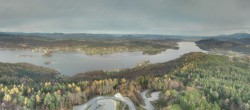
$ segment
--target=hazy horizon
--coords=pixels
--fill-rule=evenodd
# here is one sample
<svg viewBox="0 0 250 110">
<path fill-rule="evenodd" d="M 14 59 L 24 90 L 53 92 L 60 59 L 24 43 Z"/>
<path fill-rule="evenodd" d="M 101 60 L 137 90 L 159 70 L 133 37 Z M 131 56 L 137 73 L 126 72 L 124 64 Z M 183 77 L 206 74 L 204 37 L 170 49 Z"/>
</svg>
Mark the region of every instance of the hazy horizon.
<svg viewBox="0 0 250 110">
<path fill-rule="evenodd" d="M 165 34 L 149 33 L 96 33 L 80 32 L 8 32 L 0 31 L 0 33 L 13 34 L 91 34 L 96 35 L 94 34 L 99 35 L 152 35 L 167 36 L 177 36 L 190 37 L 188 36 L 193 37 L 212 37 L 224 35 L 242 34 L 250 34 L 250 33 L 246 32 L 242 32 L 228 33 L 227 34 L 225 33 L 210 35 L 192 35 L 176 34 Z"/>
</svg>

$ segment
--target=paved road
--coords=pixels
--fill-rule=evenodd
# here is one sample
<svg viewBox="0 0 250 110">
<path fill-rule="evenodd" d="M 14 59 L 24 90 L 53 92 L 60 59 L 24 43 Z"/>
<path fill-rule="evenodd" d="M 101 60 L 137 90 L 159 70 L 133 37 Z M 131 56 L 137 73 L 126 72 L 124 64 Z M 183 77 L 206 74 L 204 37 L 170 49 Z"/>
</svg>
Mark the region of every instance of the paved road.
<svg viewBox="0 0 250 110">
<path fill-rule="evenodd" d="M 147 99 L 150 101 L 150 102 L 159 100 L 159 96 L 161 92 L 162 91 L 157 91 L 159 92 L 153 92 L 151 93 L 151 97 Z"/>
<path fill-rule="evenodd" d="M 145 106 L 141 106 L 145 109 L 148 110 L 154 110 L 154 106 L 152 105 L 150 101 L 155 101 L 159 99 L 159 97 L 160 91 L 151 93 L 151 97 L 148 98 L 146 95 L 149 91 L 150 90 L 146 90 L 142 92 L 141 95 L 145 103 Z"/>
<path fill-rule="evenodd" d="M 145 109 L 150 110 L 154 110 L 154 108 L 150 102 L 149 101 L 146 95 L 149 90 L 146 90 L 141 93 L 141 97 L 142 97 L 145 103 L 145 106 L 142 107 Z"/>
<path fill-rule="evenodd" d="M 130 110 L 136 110 L 136 109 L 133 103 L 129 98 L 121 96 L 120 93 L 118 93 L 114 96 L 98 96 L 92 99 L 86 103 L 82 105 L 76 106 L 73 107 L 73 110 L 85 110 L 91 105 L 97 102 L 98 101 L 106 99 L 113 99 L 111 100 L 121 101 L 127 104 Z"/>
<path fill-rule="evenodd" d="M 116 101 L 111 99 L 102 99 L 104 100 L 100 100 L 92 104 L 89 108 L 89 110 L 116 110 Z"/>
<path fill-rule="evenodd" d="M 110 101 L 105 101 L 109 104 L 107 105 L 115 105 L 116 103 L 116 101 L 121 101 L 127 104 L 125 105 L 128 105 L 129 109 L 130 110 L 136 110 L 136 109 L 133 102 L 128 97 L 124 97 L 119 93 L 118 93 L 113 96 L 98 96 L 92 99 L 86 103 L 82 105 L 76 106 L 73 107 L 73 110 L 85 110 L 93 105 L 94 105 L 99 102 L 97 101 L 101 101 L 103 102 L 101 103 L 105 103 L 103 101 L 105 100 L 112 100 Z M 141 95 L 145 103 L 145 106 L 141 106 L 147 110 L 154 110 L 154 106 L 151 103 L 151 101 L 155 101 L 159 99 L 159 97 L 160 91 L 151 93 L 151 97 L 148 98 L 146 95 L 149 91 L 150 90 L 146 90 L 142 92 Z"/>
</svg>

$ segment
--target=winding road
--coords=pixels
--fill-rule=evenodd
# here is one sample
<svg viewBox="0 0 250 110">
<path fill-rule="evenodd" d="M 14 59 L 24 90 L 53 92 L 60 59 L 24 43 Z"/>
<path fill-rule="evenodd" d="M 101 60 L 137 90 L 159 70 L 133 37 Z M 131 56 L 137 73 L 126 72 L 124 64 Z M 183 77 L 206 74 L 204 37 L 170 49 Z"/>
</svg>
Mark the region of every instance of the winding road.
<svg viewBox="0 0 250 110">
<path fill-rule="evenodd" d="M 116 101 L 121 101 L 125 103 L 129 108 L 129 110 L 136 110 L 136 108 L 133 102 L 128 97 L 124 97 L 119 93 L 118 93 L 113 96 L 98 96 L 92 99 L 86 103 L 82 105 L 76 106 L 73 107 L 73 110 L 85 110 L 89 108 L 89 107 L 93 108 L 94 107 L 90 107 L 94 104 L 98 103 L 98 101 L 102 101 L 103 104 L 105 101 L 106 100 L 110 100 L 105 102 L 108 104 L 106 105 L 115 106 L 111 109 L 115 110 L 116 109 L 115 107 L 116 105 Z M 149 91 L 150 90 L 146 90 L 142 92 L 141 95 L 142 98 L 145 103 L 145 106 L 141 106 L 145 109 L 148 110 L 154 110 L 154 106 L 150 103 L 153 101 L 155 101 L 159 99 L 159 97 L 160 91 L 156 92 L 153 92 L 151 93 L 151 97 L 147 97 L 146 95 Z M 125 107 L 124 105 L 123 109 Z"/>
<path fill-rule="evenodd" d="M 127 104 L 125 105 L 128 105 L 129 109 L 132 110 L 136 110 L 136 109 L 133 103 L 129 98 L 121 96 L 120 93 L 118 93 L 114 96 L 99 96 L 92 99 L 86 103 L 82 105 L 76 106 L 73 107 L 73 110 L 85 110 L 93 104 L 97 102 L 98 101 L 106 99 L 110 99 L 118 101 L 121 101 Z"/>
<path fill-rule="evenodd" d="M 150 103 L 153 101 L 155 101 L 159 99 L 159 97 L 160 91 L 156 92 L 152 92 L 151 95 L 152 96 L 148 98 L 146 95 L 149 91 L 150 90 L 146 90 L 142 92 L 141 95 L 145 103 L 145 106 L 141 106 L 145 109 L 148 110 L 154 110 L 154 106 Z"/>
</svg>

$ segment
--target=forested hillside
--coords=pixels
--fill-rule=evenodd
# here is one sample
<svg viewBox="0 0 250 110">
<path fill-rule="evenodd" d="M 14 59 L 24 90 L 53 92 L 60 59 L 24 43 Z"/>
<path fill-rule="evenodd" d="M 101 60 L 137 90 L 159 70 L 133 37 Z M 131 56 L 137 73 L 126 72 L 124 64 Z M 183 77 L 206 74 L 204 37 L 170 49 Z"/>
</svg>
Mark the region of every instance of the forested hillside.
<svg viewBox="0 0 250 110">
<path fill-rule="evenodd" d="M 69 109 L 74 105 L 81 104 L 86 102 L 96 96 L 101 95 L 113 95 L 118 92 L 125 96 L 130 97 L 139 109 L 142 104 L 139 92 L 147 89 L 154 91 L 162 91 L 160 95 L 160 100 L 155 103 L 155 107 L 158 109 L 183 110 L 206 110 L 204 109 L 213 110 L 218 110 L 222 109 L 231 110 L 246 110 L 250 109 L 250 62 L 243 58 L 230 58 L 225 56 L 211 55 L 203 53 L 189 53 L 175 60 L 165 63 L 148 65 L 131 69 L 124 70 L 120 72 L 109 74 L 105 72 L 92 74 L 94 78 L 86 80 L 84 77 L 91 77 L 87 75 L 80 74 L 76 77 L 66 78 L 66 77 L 62 80 L 56 77 L 49 81 L 41 80 L 37 81 L 33 80 L 24 82 L 15 83 L 11 83 L 1 77 L 2 84 L 0 86 L 0 90 L 1 108 L 13 109 L 17 108 L 34 109 L 47 109 L 51 110 L 56 109 Z M 37 70 L 33 69 L 25 72 L 15 71 L 18 69 L 11 69 L 19 64 L 1 64 L 0 68 L 9 69 L 14 71 L 18 74 L 20 74 L 20 79 L 24 74 Z M 99 77 L 94 75 L 102 75 L 105 74 L 104 78 Z M 4 65 L 9 65 L 9 67 L 5 68 Z M 9 73 L 1 73 L 5 75 Z M 49 71 L 43 71 L 46 73 Z"/>
<path fill-rule="evenodd" d="M 58 71 L 48 68 L 41 67 L 26 63 L 1 63 L 0 61 L 0 82 L 6 84 L 12 84 L 16 83 L 18 84 L 23 82 L 32 81 L 39 82 L 43 80 L 47 80 L 47 81 L 55 79 L 56 77 L 60 75 L 60 74 Z"/>
<path fill-rule="evenodd" d="M 212 39 L 211 38 L 202 40 L 196 42 L 197 46 L 199 46 L 201 49 L 209 51 L 211 50 L 218 49 L 224 51 L 224 50 L 229 51 L 227 50 L 231 51 L 243 53 L 249 55 L 250 55 L 250 35 L 248 34 L 249 35 L 245 38 L 239 38 L 241 37 L 237 38 L 238 37 L 229 39 L 225 38 L 225 39 L 220 38 L 216 38 Z"/>
</svg>

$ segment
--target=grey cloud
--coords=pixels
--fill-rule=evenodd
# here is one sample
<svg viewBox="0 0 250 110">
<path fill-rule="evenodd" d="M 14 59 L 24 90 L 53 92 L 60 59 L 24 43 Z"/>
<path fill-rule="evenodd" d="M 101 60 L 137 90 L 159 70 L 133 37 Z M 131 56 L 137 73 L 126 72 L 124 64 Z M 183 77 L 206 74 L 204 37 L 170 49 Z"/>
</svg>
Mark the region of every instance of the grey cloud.
<svg viewBox="0 0 250 110">
<path fill-rule="evenodd" d="M 250 1 L 248 0 L 21 0 L 0 0 L 0 31 L 13 31 L 36 32 L 99 32 L 106 33 L 104 32 L 125 33 L 148 33 L 171 34 L 198 35 L 217 34 L 249 30 L 250 28 L 250 7 L 249 9 Z"/>
</svg>

